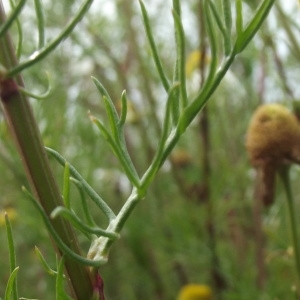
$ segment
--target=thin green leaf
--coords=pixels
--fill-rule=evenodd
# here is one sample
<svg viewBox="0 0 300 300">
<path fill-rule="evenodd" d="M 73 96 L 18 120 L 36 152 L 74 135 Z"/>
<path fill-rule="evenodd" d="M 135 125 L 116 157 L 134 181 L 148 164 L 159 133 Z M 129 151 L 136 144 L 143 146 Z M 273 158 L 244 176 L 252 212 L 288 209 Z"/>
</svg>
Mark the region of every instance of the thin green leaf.
<svg viewBox="0 0 300 300">
<path fill-rule="evenodd" d="M 113 151 L 118 158 L 128 178 L 134 186 L 138 187 L 139 185 L 139 178 L 137 173 L 133 165 L 129 155 L 126 149 L 126 147 L 124 139 L 122 135 L 118 132 L 118 137 L 117 141 L 113 140 L 113 139 L 106 129 L 102 122 L 98 119 L 92 116 L 90 116 L 91 119 L 93 123 L 95 123 L 98 128 L 110 145 Z"/>
<path fill-rule="evenodd" d="M 92 79 L 97 88 L 101 94 L 105 105 L 106 112 L 108 117 L 111 130 L 114 141 L 117 142 L 119 138 L 119 132 L 118 125 L 120 121 L 118 114 L 112 100 L 111 99 L 108 93 L 101 83 L 94 77 L 92 77 Z"/>
<path fill-rule="evenodd" d="M 21 24 L 18 17 L 15 20 L 17 26 L 18 36 L 18 40 L 16 46 L 16 55 L 18 59 L 20 59 L 22 52 L 23 36 L 23 32 Z M 13 0 L 9 0 L 11 8 L 14 9 L 15 9 L 15 1 Z"/>
<path fill-rule="evenodd" d="M 43 11 L 42 4 L 40 0 L 34 0 L 37 19 L 38 29 L 38 49 L 40 49 L 44 47 L 45 43 L 45 31 L 44 33 L 45 27 L 44 16 Z"/>
<path fill-rule="evenodd" d="M 82 206 L 83 210 L 83 213 L 85 217 L 85 219 L 89 226 L 94 226 L 95 224 L 91 213 L 85 197 L 84 190 L 82 183 L 78 180 L 72 177 L 70 179 L 76 186 L 79 192 Z"/>
<path fill-rule="evenodd" d="M 180 0 L 174 0 L 172 1 L 173 9 L 180 18 L 181 16 L 181 9 Z"/>
<path fill-rule="evenodd" d="M 158 149 L 158 152 L 162 151 L 164 147 L 164 145 L 168 136 L 168 135 L 170 128 L 171 123 L 172 107 L 174 104 L 174 96 L 175 98 L 177 94 L 177 90 L 180 88 L 180 84 L 179 83 L 175 83 L 171 88 L 169 91 L 169 93 L 166 105 L 165 111 L 164 120 L 163 124 L 161 137 Z"/>
<path fill-rule="evenodd" d="M 179 103 L 180 91 L 179 89 L 173 93 L 174 95 L 172 100 L 171 111 L 172 119 L 172 123 L 173 127 L 177 126 L 179 120 L 180 114 L 180 107 Z M 176 83 L 175 81 L 174 84 L 176 84 Z M 181 83 L 177 82 L 179 84 Z"/>
<path fill-rule="evenodd" d="M 229 0 L 224 0 L 222 1 L 223 7 L 223 11 L 225 24 L 229 35 L 231 35 L 232 22 L 231 5 L 231 1 Z"/>
<path fill-rule="evenodd" d="M 47 89 L 43 94 L 38 95 L 29 91 L 24 88 L 20 86 L 18 88 L 20 92 L 28 96 L 38 100 L 43 100 L 47 98 L 48 98 L 52 91 L 52 86 L 50 81 L 50 77 L 48 72 L 46 72 L 48 84 Z"/>
<path fill-rule="evenodd" d="M 224 45 L 225 53 L 226 56 L 229 55 L 229 54 L 231 50 L 231 38 L 232 22 L 231 3 L 231 1 L 229 0 L 223 0 L 223 10 L 224 18 L 226 29 L 226 37 Z"/>
<path fill-rule="evenodd" d="M 115 108 L 112 102 L 105 96 L 103 96 L 103 100 L 105 105 L 105 107 L 109 122 L 112 135 L 115 141 L 119 140 L 118 139 L 118 128 L 119 118 Z"/>
<path fill-rule="evenodd" d="M 119 139 L 116 141 L 114 141 L 104 126 L 101 121 L 94 117 L 93 116 L 92 120 L 97 126 L 110 145 L 114 153 L 118 158 L 127 176 L 130 181 L 134 186 L 138 187 L 140 181 L 137 173 L 132 163 L 126 148 L 125 142 Z"/>
<path fill-rule="evenodd" d="M 209 99 L 209 96 L 217 85 L 215 85 L 215 78 L 218 65 L 217 46 L 217 36 L 215 32 L 214 25 L 212 18 L 209 2 L 205 1 L 204 5 L 205 11 L 205 18 L 207 31 L 210 43 L 211 55 L 211 62 L 208 75 L 206 80 L 202 88 L 199 93 L 192 102 L 183 112 L 178 123 L 177 131 L 179 131 L 179 136 L 183 133 L 195 117 L 200 111 Z M 227 57 L 226 64 L 230 61 L 231 63 L 233 59 L 232 55 Z"/>
<path fill-rule="evenodd" d="M 108 92 L 98 79 L 93 76 L 91 76 L 91 80 L 92 79 L 94 83 L 101 95 L 106 97 L 111 103 L 113 103 L 112 99 L 111 99 L 109 94 Z M 115 110 L 115 114 L 117 115 L 117 113 Z"/>
<path fill-rule="evenodd" d="M 69 164 L 70 163 L 66 162 L 64 170 L 64 176 L 63 193 L 63 198 L 64 204 L 67 209 L 69 209 L 71 208 L 70 199 L 70 169 Z"/>
<path fill-rule="evenodd" d="M 119 238 L 119 234 L 117 234 L 114 232 L 110 232 L 103 229 L 99 227 L 92 227 L 85 224 L 83 222 L 74 212 L 64 207 L 56 207 L 51 214 L 51 218 L 54 218 L 58 216 L 61 216 L 65 218 L 70 221 L 71 224 L 81 232 L 84 233 L 90 240 L 94 237 L 91 235 L 103 236 L 107 237 L 111 239 L 115 239 Z"/>
<path fill-rule="evenodd" d="M 106 203 L 92 188 L 83 178 L 75 168 L 70 164 L 69 163 L 70 172 L 72 176 L 81 182 L 83 187 L 85 191 L 94 202 L 103 212 L 108 218 L 110 221 L 114 219 L 115 215 L 108 205 Z M 45 147 L 46 151 L 50 154 L 63 166 L 64 166 L 67 161 L 66 159 L 62 157 L 59 153 L 50 148 Z"/>
<path fill-rule="evenodd" d="M 61 42 L 67 38 L 86 13 L 94 0 L 86 0 L 79 9 L 77 13 L 74 17 L 62 31 L 58 36 L 47 45 L 42 48 L 38 51 L 34 52 L 28 59 L 22 62 L 8 71 L 7 78 L 12 77 L 19 73 L 23 70 L 27 68 L 40 61 L 55 49 Z"/>
<path fill-rule="evenodd" d="M 243 19 L 242 4 L 242 0 L 235 0 L 236 16 L 236 32 L 238 37 L 242 34 L 243 30 Z"/>
<path fill-rule="evenodd" d="M 164 149 L 160 158 L 155 160 L 155 165 L 151 165 L 148 169 L 143 176 L 141 180 L 141 189 L 138 191 L 143 195 L 147 189 L 149 185 L 153 180 L 155 176 L 155 175 L 161 166 L 165 161 L 170 153 L 177 143 L 181 135 L 181 134 L 177 128 L 174 128 L 171 132 L 166 141 Z"/>
<path fill-rule="evenodd" d="M 22 189 L 27 198 L 31 201 L 38 211 L 42 217 L 45 224 L 53 239 L 62 252 L 67 255 L 74 260 L 87 266 L 98 267 L 106 263 L 107 259 L 103 258 L 99 260 L 91 260 L 83 257 L 79 255 L 70 249 L 62 240 L 56 232 L 39 202 L 35 200 L 33 196 L 30 193 L 24 186 Z"/>
<path fill-rule="evenodd" d="M 111 145 L 113 149 L 116 148 L 118 148 L 113 138 L 106 128 L 102 121 L 91 115 L 89 115 L 91 121 L 96 124 L 101 133 L 107 142 Z"/>
<path fill-rule="evenodd" d="M 64 286 L 65 279 L 64 281 L 65 277 L 63 272 L 64 270 L 64 257 L 62 256 L 58 265 L 58 268 L 56 280 L 56 300 L 71 300 L 73 299 L 66 294 Z"/>
<path fill-rule="evenodd" d="M 211 58 L 211 62 L 210 66 L 209 73 L 206 80 L 206 85 L 210 85 L 212 80 L 215 75 L 217 68 L 218 64 L 217 49 L 217 37 L 214 26 L 214 21 L 213 23 L 210 7 L 208 1 L 206 1 L 204 5 L 205 13 L 205 17 L 207 32 L 209 38 L 210 44 Z"/>
<path fill-rule="evenodd" d="M 11 275 L 16 268 L 17 268 L 16 263 L 16 255 L 15 250 L 14 241 L 13 237 L 11 224 L 8 216 L 6 212 L 5 215 L 5 220 L 7 239 L 8 242 L 9 256 L 10 269 Z M 17 282 L 18 281 L 14 280 L 12 286 L 13 299 L 18 299 Z"/>
<path fill-rule="evenodd" d="M 123 126 L 126 118 L 127 110 L 127 102 L 126 95 L 123 91 L 122 98 L 122 108 L 121 119 L 120 119 L 113 103 L 108 93 L 101 83 L 94 77 L 91 77 L 102 96 L 105 104 L 106 113 L 107 113 L 109 120 L 112 136 L 107 130 L 102 122 L 96 118 L 90 115 L 91 120 L 95 123 L 104 137 L 108 142 L 121 163 L 128 177 L 132 183 L 137 187 L 139 183 L 139 177 L 133 164 L 127 149 L 123 130 Z"/>
<path fill-rule="evenodd" d="M 13 293 L 14 288 L 16 283 L 16 278 L 19 268 L 20 267 L 16 267 L 11 273 L 6 287 L 4 299 L 7 300 L 18 300 L 18 296 Z"/>
<path fill-rule="evenodd" d="M 36 254 L 44 269 L 48 274 L 52 276 L 56 276 L 57 274 L 57 272 L 50 267 L 46 261 L 40 250 L 39 250 L 37 246 L 35 246 L 35 250 Z"/>
<path fill-rule="evenodd" d="M 208 0 L 209 2 L 210 7 L 214 17 L 217 25 L 223 36 L 224 41 L 227 37 L 227 34 L 226 29 L 222 21 L 216 8 L 215 3 L 210 0 Z"/>
<path fill-rule="evenodd" d="M 124 125 L 126 120 L 127 114 L 127 101 L 128 103 L 126 93 L 125 89 L 122 93 L 121 98 L 121 112 L 120 119 L 118 123 L 118 126 L 121 128 L 123 128 Z"/>
<path fill-rule="evenodd" d="M 263 22 L 266 18 L 275 1 L 276 0 L 264 0 L 259 7 L 256 12 L 250 23 L 248 24 L 243 32 L 239 34 L 235 45 L 234 50 L 236 54 L 239 53 L 244 50 L 244 49 L 252 39 L 260 27 Z"/>
<path fill-rule="evenodd" d="M 147 11 L 144 4 L 141 0 L 139 0 L 140 5 L 142 13 L 144 26 L 148 40 L 152 53 L 155 65 L 157 70 L 163 86 L 167 93 L 169 91 L 170 85 L 170 84 L 164 72 L 160 58 L 158 52 L 154 38 L 152 32 L 148 15 Z"/>
<path fill-rule="evenodd" d="M 216 8 L 214 2 L 213 2 L 210 0 L 208 0 L 211 11 L 214 18 L 218 27 L 221 32 L 223 37 L 223 41 L 224 49 L 225 56 L 228 56 L 230 54 L 231 50 L 231 28 L 230 26 L 230 30 L 224 26 L 222 21 Z M 223 1 L 227 1 L 229 0 L 225 0 Z M 226 25 L 229 26 L 229 24 Z M 231 15 L 231 10 L 230 13 Z"/>
<path fill-rule="evenodd" d="M 19 60 L 20 58 L 22 53 L 23 37 L 23 32 L 22 27 L 19 20 L 16 21 L 18 33 L 18 41 L 16 47 L 16 55 Z"/>
<path fill-rule="evenodd" d="M 162 159 L 164 155 L 165 144 L 168 137 L 169 132 L 170 128 L 172 110 L 172 106 L 174 102 L 174 98 L 177 94 L 177 90 L 180 88 L 179 83 L 173 85 L 169 91 L 169 93 L 166 105 L 163 125 L 161 137 L 159 143 L 157 152 L 151 164 L 148 169 L 145 173 L 141 181 L 141 189 L 146 190 L 150 184 L 153 180 L 160 167 L 163 163 Z"/>
<path fill-rule="evenodd" d="M 180 136 L 186 129 L 195 117 L 202 109 L 218 86 L 233 62 L 235 57 L 235 53 L 233 51 L 230 56 L 227 57 L 213 79 L 209 84 L 205 84 L 204 88 L 200 92 L 195 98 L 189 106 L 185 109 L 180 118 L 177 129 L 178 133 L 176 132 L 175 137 Z M 172 148 L 174 141 L 170 139 L 170 145 L 167 147 Z"/>
<path fill-rule="evenodd" d="M 26 1 L 27 0 L 20 0 L 18 4 L 14 7 L 11 14 L 6 20 L 0 27 L 0 37 L 2 37 L 6 32 L 12 24 L 15 21 L 22 10 L 23 7 Z"/>
<path fill-rule="evenodd" d="M 176 46 L 176 50 L 178 74 L 178 80 L 180 83 L 180 85 L 181 107 L 184 108 L 187 106 L 188 100 L 186 88 L 185 64 L 185 35 L 180 16 L 174 9 L 173 12 L 173 17 L 175 26 Z"/>
</svg>

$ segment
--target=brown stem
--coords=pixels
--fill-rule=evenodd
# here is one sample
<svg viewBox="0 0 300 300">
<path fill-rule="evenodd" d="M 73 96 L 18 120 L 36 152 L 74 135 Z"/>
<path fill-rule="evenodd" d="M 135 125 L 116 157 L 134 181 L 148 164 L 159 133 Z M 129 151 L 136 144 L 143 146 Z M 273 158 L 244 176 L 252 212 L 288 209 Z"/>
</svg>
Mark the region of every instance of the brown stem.
<svg viewBox="0 0 300 300">
<path fill-rule="evenodd" d="M 265 256 L 264 252 L 265 244 L 265 240 L 262 228 L 262 221 L 263 205 L 269 205 L 273 202 L 274 194 L 274 188 L 275 172 L 270 174 L 272 176 L 268 178 L 265 177 L 268 177 L 265 170 L 259 169 L 257 172 L 257 180 L 254 195 L 253 218 L 254 234 L 256 249 L 255 248 L 256 253 L 257 281 L 257 285 L 259 289 L 263 289 L 265 285 L 266 278 Z"/>
<path fill-rule="evenodd" d="M 14 137 L 20 155 L 32 190 L 35 196 L 40 202 L 59 236 L 74 252 L 81 254 L 75 233 L 71 225 L 62 218 L 58 218 L 54 220 L 49 217 L 55 207 L 62 205 L 62 201 L 59 189 L 53 175 L 42 143 L 40 134 L 28 100 L 24 95 L 19 92 L 18 86 L 24 86 L 21 75 L 18 75 L 16 79 L 5 79 L 2 73 L 0 80 L 0 89 L 1 103 L 11 132 Z M 92 294 L 92 285 L 88 270 L 82 265 L 66 257 L 65 260 L 65 265 L 69 279 L 68 281 L 74 297 L 79 300 L 85 300 L 90 298 Z M 5 68 L 10 69 L 18 64 L 10 37 L 7 32 L 0 41 L 0 62 Z M 5 22 L 5 15 L 2 3 L 0 3 L 0 23 Z M 60 250 L 55 246 L 57 252 L 60 256 Z"/>
</svg>

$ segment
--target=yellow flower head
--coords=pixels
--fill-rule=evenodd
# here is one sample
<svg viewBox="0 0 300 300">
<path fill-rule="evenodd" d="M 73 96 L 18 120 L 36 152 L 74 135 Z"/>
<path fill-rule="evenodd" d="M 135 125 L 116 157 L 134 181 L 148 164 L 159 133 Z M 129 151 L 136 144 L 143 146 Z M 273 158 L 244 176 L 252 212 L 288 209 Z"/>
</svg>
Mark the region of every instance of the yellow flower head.
<svg viewBox="0 0 300 300">
<path fill-rule="evenodd" d="M 12 207 L 8 207 L 5 209 L 1 209 L 0 212 L 0 227 L 6 226 L 5 225 L 5 214 L 6 212 L 11 222 L 16 220 L 18 216 L 17 211 Z"/>
<path fill-rule="evenodd" d="M 300 162 L 300 125 L 295 115 L 282 105 L 278 104 L 267 104 L 259 107 L 254 113 L 249 126 L 247 135 L 246 146 L 252 164 L 256 167 L 264 165 L 271 162 L 277 165 L 287 161 L 296 162 Z"/>
<path fill-rule="evenodd" d="M 186 63 L 185 69 L 187 78 L 190 78 L 194 72 L 195 70 L 199 69 L 200 63 L 202 58 L 202 54 L 201 52 L 196 50 L 190 53 L 187 58 Z M 209 63 L 210 59 L 206 54 L 205 57 L 205 61 L 204 59 L 205 64 Z"/>
<path fill-rule="evenodd" d="M 182 149 L 177 149 L 171 154 L 171 158 L 176 167 L 184 168 L 190 165 L 192 161 L 190 156 L 188 152 L 186 150 Z"/>
<path fill-rule="evenodd" d="M 205 285 L 195 284 L 190 284 L 186 285 L 181 289 L 178 297 L 177 300 L 212 300 L 212 292 L 211 288 Z"/>
</svg>

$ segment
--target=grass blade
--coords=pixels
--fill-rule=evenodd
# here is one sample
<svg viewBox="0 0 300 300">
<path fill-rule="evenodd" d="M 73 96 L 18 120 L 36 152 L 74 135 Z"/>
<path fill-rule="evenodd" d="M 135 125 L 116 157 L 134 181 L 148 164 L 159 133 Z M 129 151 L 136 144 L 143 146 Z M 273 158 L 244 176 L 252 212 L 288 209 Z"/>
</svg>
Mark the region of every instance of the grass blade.
<svg viewBox="0 0 300 300">
<path fill-rule="evenodd" d="M 9 256 L 10 268 L 11 276 L 13 276 L 14 271 L 17 273 L 16 269 L 18 269 L 16 265 L 16 256 L 14 242 L 11 225 L 8 215 L 5 212 L 5 221 L 7 237 L 9 252 Z M 12 286 L 11 287 L 11 291 L 13 295 L 13 299 L 18 299 L 17 282 L 15 277 L 13 277 L 11 282 Z"/>
<path fill-rule="evenodd" d="M 14 294 L 14 288 L 16 284 L 16 278 L 19 268 L 20 267 L 16 267 L 11 273 L 9 278 L 8 281 L 5 292 L 5 296 L 4 299 L 7 300 L 18 300 L 18 296 Z"/>
</svg>

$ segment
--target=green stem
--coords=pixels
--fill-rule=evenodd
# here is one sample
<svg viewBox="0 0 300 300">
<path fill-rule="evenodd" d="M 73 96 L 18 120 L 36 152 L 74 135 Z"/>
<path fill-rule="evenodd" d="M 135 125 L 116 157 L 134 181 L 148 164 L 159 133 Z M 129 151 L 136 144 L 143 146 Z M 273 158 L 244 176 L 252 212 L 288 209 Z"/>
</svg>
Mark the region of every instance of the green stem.
<svg viewBox="0 0 300 300">
<path fill-rule="evenodd" d="M 119 234 L 127 220 L 133 211 L 138 202 L 144 198 L 139 195 L 139 191 L 135 188 L 134 188 L 130 196 L 125 203 L 116 217 L 109 225 L 105 231 L 111 232 L 115 232 L 113 233 Z M 89 251 L 88 256 L 87 254 L 88 259 L 99 261 L 106 261 L 108 258 L 109 251 L 111 247 L 115 240 L 116 239 L 112 239 L 105 237 L 101 236 L 93 241 Z"/>
<path fill-rule="evenodd" d="M 279 173 L 286 193 L 288 205 L 288 207 L 290 222 L 292 238 L 293 245 L 294 249 L 294 253 L 296 265 L 296 269 L 298 274 L 298 285 L 300 282 L 300 255 L 299 238 L 297 230 L 296 216 L 295 214 L 294 201 L 290 183 L 289 170 L 289 166 L 284 166 L 280 169 Z"/>
</svg>

